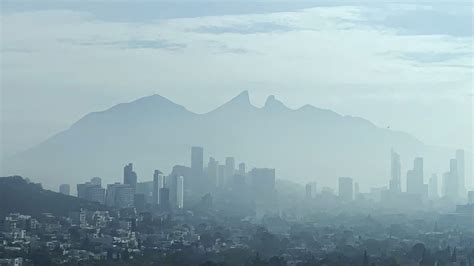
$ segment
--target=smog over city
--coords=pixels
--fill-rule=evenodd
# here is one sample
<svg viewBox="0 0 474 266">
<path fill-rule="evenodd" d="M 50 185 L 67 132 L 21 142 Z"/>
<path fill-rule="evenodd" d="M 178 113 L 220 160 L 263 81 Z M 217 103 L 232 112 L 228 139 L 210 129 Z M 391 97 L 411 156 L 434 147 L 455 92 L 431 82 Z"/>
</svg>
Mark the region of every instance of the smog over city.
<svg viewBox="0 0 474 266">
<path fill-rule="evenodd" d="M 201 0 L 172 1 L 156 0 L 0 0 L 0 266 L 87 265 L 164 265 L 373 266 L 474 266 L 474 131 L 474 4 L 466 0 L 378 0 L 357 1 Z"/>
</svg>

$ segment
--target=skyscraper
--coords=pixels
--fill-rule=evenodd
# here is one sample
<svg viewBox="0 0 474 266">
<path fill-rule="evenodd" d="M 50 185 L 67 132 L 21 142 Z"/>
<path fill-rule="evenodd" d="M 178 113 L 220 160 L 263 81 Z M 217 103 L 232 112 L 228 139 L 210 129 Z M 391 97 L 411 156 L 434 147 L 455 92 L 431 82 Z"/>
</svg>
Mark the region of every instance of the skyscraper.
<svg viewBox="0 0 474 266">
<path fill-rule="evenodd" d="M 411 194 L 414 194 L 423 195 L 427 194 L 426 187 L 424 184 L 423 159 L 424 158 L 418 157 L 414 159 L 414 166 L 412 170 L 407 171 L 407 192 Z"/>
<path fill-rule="evenodd" d="M 146 198 L 144 194 L 138 193 L 140 194 L 134 194 L 134 205 L 135 207 L 138 212 L 141 212 L 145 210 L 146 202 Z"/>
<path fill-rule="evenodd" d="M 105 200 L 105 189 L 101 187 L 100 183 L 97 182 L 97 178 L 92 178 L 90 182 L 88 182 L 81 184 L 77 184 L 77 194 L 78 198 L 86 199 L 87 200 L 97 202 L 104 204 Z"/>
<path fill-rule="evenodd" d="M 241 176 L 245 177 L 246 175 L 246 167 L 245 162 L 244 164 L 243 162 L 239 164 L 238 174 Z"/>
<path fill-rule="evenodd" d="M 102 181 L 100 177 L 93 177 L 90 182 L 94 185 L 101 187 L 102 187 Z"/>
<path fill-rule="evenodd" d="M 204 151 L 202 147 L 196 147 L 196 146 L 191 148 L 191 170 L 192 178 L 198 180 L 202 178 L 203 176 L 203 155 Z"/>
<path fill-rule="evenodd" d="M 339 180 L 339 195 L 340 199 L 346 202 L 352 201 L 353 199 L 353 179 L 349 177 L 340 177 Z"/>
<path fill-rule="evenodd" d="M 169 177 L 174 177 L 183 176 L 184 178 L 184 185 L 185 185 L 184 189 L 187 190 L 197 190 L 195 189 L 197 188 L 193 187 L 194 183 L 192 185 L 191 182 L 197 181 L 195 180 L 193 181 L 192 170 L 191 168 L 186 166 L 180 165 L 174 165 L 171 174 L 170 173 Z M 166 181 L 167 187 L 171 189 L 172 188 L 170 186 L 172 182 L 171 179 Z"/>
<path fill-rule="evenodd" d="M 230 186 L 232 183 L 233 177 L 235 173 L 235 161 L 233 157 L 227 157 L 225 163 L 225 178 L 224 183 L 225 181 L 225 186 Z"/>
<path fill-rule="evenodd" d="M 105 203 L 105 196 L 106 192 L 104 188 L 97 186 L 91 186 L 93 187 L 89 187 L 87 192 L 88 194 L 87 199 L 90 201 L 97 202 L 103 204 Z"/>
<path fill-rule="evenodd" d="M 394 192 L 401 192 L 401 170 L 400 155 L 397 153 L 392 149 L 391 152 L 391 171 L 390 190 Z"/>
<path fill-rule="evenodd" d="M 159 191 L 163 186 L 164 188 L 164 177 L 161 171 L 157 170 L 154 171 L 153 180 L 153 192 L 152 196 L 153 200 L 153 204 L 157 205 L 158 203 L 159 205 Z"/>
<path fill-rule="evenodd" d="M 105 202 L 107 206 L 122 208 L 132 207 L 134 204 L 134 190 L 130 185 L 126 184 L 114 183 L 116 184 L 111 184 L 107 185 L 106 199 Z"/>
<path fill-rule="evenodd" d="M 169 203 L 170 207 L 176 207 L 177 205 L 178 197 L 177 199 L 178 183 L 178 177 L 182 176 L 183 175 L 176 174 L 172 174 L 168 176 L 167 175 L 165 186 L 168 190 L 169 196 L 168 194 Z"/>
<path fill-rule="evenodd" d="M 429 196 L 431 199 L 435 199 L 439 197 L 438 186 L 438 177 L 436 174 L 432 174 L 432 175 L 429 181 Z"/>
<path fill-rule="evenodd" d="M 209 179 L 211 187 L 216 187 L 218 183 L 218 161 L 217 161 L 212 157 L 210 157 L 207 169 Z"/>
<path fill-rule="evenodd" d="M 451 159 L 450 162 L 450 168 L 449 172 L 445 174 L 444 179 L 445 192 L 445 196 L 449 199 L 453 201 L 457 200 L 459 196 L 459 192 L 458 173 L 458 169 L 457 160 L 455 159 Z"/>
<path fill-rule="evenodd" d="M 418 194 L 423 194 L 424 176 L 424 167 L 423 158 L 419 157 L 416 157 L 414 161 L 414 169 L 413 169 L 416 180 L 416 183 Z"/>
<path fill-rule="evenodd" d="M 218 165 L 218 171 L 217 186 L 221 188 L 224 188 L 225 186 L 225 165 Z"/>
<path fill-rule="evenodd" d="M 68 184 L 61 184 L 59 187 L 59 192 L 62 194 L 66 195 L 70 195 L 70 185 Z"/>
<path fill-rule="evenodd" d="M 136 189 L 137 179 L 137 175 L 133 170 L 133 165 L 131 162 L 124 167 L 124 184 L 127 184 L 131 186 L 134 191 Z"/>
<path fill-rule="evenodd" d="M 474 191 L 469 191 L 468 194 L 468 204 L 474 204 Z"/>
<path fill-rule="evenodd" d="M 183 176 L 179 176 L 177 179 L 177 206 L 180 210 L 181 209 L 183 208 L 184 200 L 184 178 Z"/>
<path fill-rule="evenodd" d="M 170 192 L 168 188 L 166 187 L 162 187 L 164 188 L 161 188 L 159 193 L 160 195 L 160 203 L 159 205 L 162 210 L 166 211 L 170 210 Z"/>
<path fill-rule="evenodd" d="M 263 215 L 267 213 L 274 213 L 278 211 L 278 201 L 277 194 L 275 188 L 275 169 L 261 168 L 254 168 L 248 173 L 251 181 L 252 197 L 255 204 L 255 209 L 257 217 L 261 217 Z"/>
<path fill-rule="evenodd" d="M 458 184 L 458 195 L 463 195 L 464 198 L 464 196 L 466 192 L 465 175 L 465 155 L 464 150 L 460 149 L 456 151 L 457 170 Z"/>
<path fill-rule="evenodd" d="M 360 191 L 359 184 L 360 183 L 356 182 L 354 184 L 354 199 L 357 199 L 359 195 Z"/>
</svg>

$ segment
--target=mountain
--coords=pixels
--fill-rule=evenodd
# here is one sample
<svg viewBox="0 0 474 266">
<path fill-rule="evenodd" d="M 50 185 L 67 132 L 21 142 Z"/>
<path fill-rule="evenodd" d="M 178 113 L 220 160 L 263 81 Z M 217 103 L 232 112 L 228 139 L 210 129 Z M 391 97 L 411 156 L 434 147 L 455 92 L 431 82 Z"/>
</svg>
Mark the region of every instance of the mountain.
<svg viewBox="0 0 474 266">
<path fill-rule="evenodd" d="M 0 218 L 9 213 L 18 213 L 38 216 L 42 213 L 51 213 L 55 215 L 67 216 L 70 211 L 78 211 L 82 208 L 85 208 L 89 210 L 104 210 L 105 207 L 95 203 L 43 189 L 41 185 L 30 182 L 19 176 L 13 176 L 9 177 L 0 177 Z"/>
<path fill-rule="evenodd" d="M 251 105 L 248 92 L 244 91 L 233 99 L 212 111 L 204 114 L 197 114 L 159 95 L 145 97 L 132 102 L 119 104 L 107 110 L 88 114 L 66 130 L 27 151 L 5 161 L 4 167 L 7 174 L 20 174 L 42 182 L 48 186 L 55 187 L 59 184 L 84 182 L 93 176 L 99 176 L 109 183 L 122 180 L 123 166 L 130 161 L 135 164 L 140 180 L 150 180 L 154 169 L 169 172 L 174 164 L 190 164 L 190 146 L 203 146 L 207 156 L 213 156 L 223 163 L 226 156 L 234 156 L 238 162 L 243 160 L 249 167 L 271 167 L 277 169 L 277 178 L 299 181 L 316 181 L 321 185 L 330 185 L 336 188 L 338 176 L 353 176 L 363 188 L 371 185 L 385 185 L 389 181 L 390 151 L 392 147 L 401 154 L 404 171 L 412 167 L 413 157 L 425 156 L 426 177 L 433 172 L 440 173 L 448 169 L 448 159 L 453 152 L 427 146 L 407 133 L 381 128 L 362 118 L 341 115 L 332 111 L 306 105 L 298 109 L 290 109 L 274 96 L 269 96 L 262 109 Z"/>
</svg>

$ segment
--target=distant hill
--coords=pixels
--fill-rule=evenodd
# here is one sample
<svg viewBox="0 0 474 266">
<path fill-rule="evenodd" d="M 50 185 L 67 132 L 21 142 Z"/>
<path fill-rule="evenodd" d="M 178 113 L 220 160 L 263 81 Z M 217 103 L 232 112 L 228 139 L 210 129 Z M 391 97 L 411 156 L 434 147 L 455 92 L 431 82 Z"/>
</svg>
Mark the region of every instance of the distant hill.
<svg viewBox="0 0 474 266">
<path fill-rule="evenodd" d="M 453 155 L 453 151 L 430 147 L 406 133 L 378 127 L 364 118 L 341 115 L 332 111 L 307 105 L 297 109 L 290 109 L 273 96 L 268 97 L 264 107 L 258 108 L 250 104 L 248 92 L 244 92 L 213 111 L 203 114 L 197 114 L 159 95 L 145 97 L 132 102 L 119 104 L 105 111 L 90 113 L 65 130 L 27 151 L 4 161 L 4 174 L 18 174 L 31 177 L 49 187 L 55 187 L 59 184 L 84 182 L 93 176 L 101 176 L 106 183 L 122 181 L 123 167 L 127 162 L 133 162 L 141 181 L 150 180 L 155 168 L 168 174 L 174 164 L 190 165 L 190 148 L 197 145 L 205 147 L 205 156 L 213 156 L 223 164 L 226 156 L 234 156 L 237 162 L 244 161 L 249 167 L 271 167 L 277 169 L 277 178 L 298 181 L 316 181 L 321 185 L 337 186 L 337 178 L 341 176 L 351 176 L 360 183 L 361 189 L 387 184 L 390 176 L 390 151 L 392 147 L 401 154 L 403 172 L 411 168 L 415 156 L 425 156 L 426 180 L 432 172 L 441 173 L 448 170 L 449 157 Z"/>
<path fill-rule="evenodd" d="M 85 208 L 89 210 L 102 210 L 106 208 L 96 203 L 86 201 L 72 196 L 68 196 L 48 190 L 43 189 L 40 184 L 31 183 L 19 176 L 12 176 L 10 177 L 0 177 L 0 217 L 1 217 L 9 213 L 14 213 L 16 212 L 31 215 L 38 215 L 42 213 L 51 213 L 55 215 L 68 215 L 68 212 L 80 210 L 81 208 Z"/>
</svg>

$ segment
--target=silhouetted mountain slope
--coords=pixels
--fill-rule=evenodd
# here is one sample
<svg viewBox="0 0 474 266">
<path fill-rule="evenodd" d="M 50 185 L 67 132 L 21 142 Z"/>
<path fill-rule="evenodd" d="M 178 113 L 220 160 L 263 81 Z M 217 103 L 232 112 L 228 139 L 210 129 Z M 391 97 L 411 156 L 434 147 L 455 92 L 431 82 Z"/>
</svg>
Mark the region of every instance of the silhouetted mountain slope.
<svg viewBox="0 0 474 266">
<path fill-rule="evenodd" d="M 90 202 L 70 196 L 43 189 L 40 184 L 31 183 L 19 176 L 12 176 L 10 177 L 0 177 L 0 217 L 1 217 L 9 213 L 15 213 L 15 212 L 32 215 L 38 215 L 42 213 L 51 213 L 57 215 L 66 215 L 72 211 L 77 211 L 84 207 L 90 210 L 98 209 L 97 210 L 105 209 L 105 206 L 102 206 L 96 203 Z"/>
<path fill-rule="evenodd" d="M 440 173 L 447 170 L 450 152 L 428 147 L 408 134 L 378 127 L 365 119 L 341 115 L 331 111 L 307 105 L 295 110 L 287 107 L 273 96 L 269 96 L 263 108 L 257 108 L 250 103 L 248 92 L 244 92 L 213 111 L 203 114 L 195 114 L 163 97 L 154 95 L 131 102 L 117 105 L 105 111 L 88 114 L 69 128 L 37 146 L 7 161 L 4 165 L 7 173 L 29 176 L 46 184 L 73 183 L 85 181 L 94 176 L 102 176 L 105 182 L 122 181 L 122 165 L 134 161 L 140 180 L 150 180 L 154 169 L 161 169 L 168 173 L 175 164 L 190 164 L 190 146 L 199 145 L 205 148 L 206 156 L 211 155 L 223 163 L 225 156 L 235 156 L 237 161 L 244 161 L 251 167 L 276 167 L 278 178 L 318 181 L 322 185 L 336 186 L 338 176 L 352 176 L 364 186 L 386 184 L 389 178 L 390 148 L 394 148 L 402 155 L 403 171 L 411 168 L 414 156 L 425 156 L 427 175 L 434 171 Z"/>
</svg>

